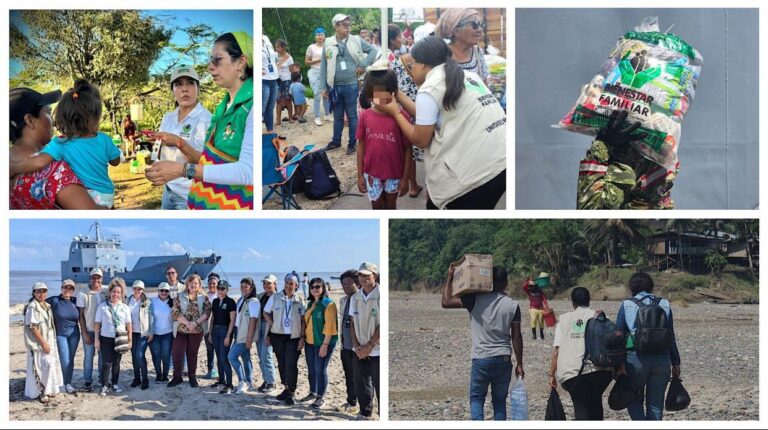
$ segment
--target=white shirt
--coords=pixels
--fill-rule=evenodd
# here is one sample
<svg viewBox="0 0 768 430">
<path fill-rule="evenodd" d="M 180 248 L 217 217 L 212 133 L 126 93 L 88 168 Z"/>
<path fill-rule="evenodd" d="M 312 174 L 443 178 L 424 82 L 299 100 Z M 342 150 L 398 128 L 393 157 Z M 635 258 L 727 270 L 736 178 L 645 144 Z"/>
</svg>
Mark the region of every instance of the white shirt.
<svg viewBox="0 0 768 430">
<path fill-rule="evenodd" d="M 101 323 L 100 335 L 105 337 L 116 338 L 116 333 L 112 313 L 107 302 L 100 305 L 96 313 L 95 322 Z M 112 304 L 112 308 L 119 322 L 118 328 L 122 330 L 126 330 L 126 324 L 132 324 L 131 311 L 128 306 L 121 302 L 116 303 L 118 304 Z"/>
<path fill-rule="evenodd" d="M 206 132 L 211 122 L 212 114 L 203 107 L 202 103 L 198 102 L 193 109 L 183 120 L 179 121 L 179 108 L 165 114 L 158 131 L 174 134 L 182 138 L 189 145 L 198 151 L 202 151 L 205 143 Z M 166 184 L 170 190 L 179 196 L 186 198 L 193 181 L 182 177 L 172 180 Z M 161 148 L 159 159 L 180 162 L 188 161 L 179 148 L 163 145 Z"/>
<path fill-rule="evenodd" d="M 261 306 L 259 300 L 253 300 L 248 303 L 248 310 L 250 314 L 250 318 L 259 318 L 261 310 L 260 307 Z M 240 306 L 244 298 L 242 297 L 238 299 L 236 306 L 237 312 L 235 322 L 235 327 L 239 327 L 239 323 L 242 312 L 240 310 Z"/>
<path fill-rule="evenodd" d="M 225 185 L 253 185 L 253 138 L 253 110 L 251 110 L 247 116 L 241 151 L 237 162 L 214 165 L 205 165 L 203 172 L 203 181 L 211 183 Z"/>
<path fill-rule="evenodd" d="M 278 70 L 276 62 L 277 58 L 277 54 L 273 47 L 270 40 L 266 35 L 262 35 L 262 80 L 275 80 L 279 78 Z M 270 73 L 270 64 L 272 70 Z"/>
<path fill-rule="evenodd" d="M 305 56 L 309 56 L 312 61 L 321 60 L 322 56 L 323 46 L 317 46 L 316 44 L 312 44 L 308 46 Z M 321 63 L 319 61 L 318 63 L 311 65 L 311 69 L 315 69 L 319 72 Z"/>
<path fill-rule="evenodd" d="M 152 298 L 154 324 L 153 335 L 162 335 L 170 333 L 173 331 L 172 310 L 168 302 L 164 302 L 158 298 Z"/>
<path fill-rule="evenodd" d="M 289 55 L 287 59 L 280 65 L 278 71 L 280 80 L 291 82 L 291 77 L 290 66 L 294 64 L 293 58 Z M 279 63 L 282 59 L 278 57 L 278 61 Z"/>
<path fill-rule="evenodd" d="M 140 315 L 141 305 L 141 297 L 137 300 L 131 295 L 128 300 L 129 302 L 127 305 L 131 312 L 131 320 L 137 323 L 133 324 L 132 331 L 135 333 L 141 333 Z"/>
<path fill-rule="evenodd" d="M 169 296 L 172 300 L 177 298 L 179 293 L 183 291 L 185 289 L 185 285 L 184 284 L 177 281 L 177 285 L 170 285 L 170 283 L 169 282 L 170 289 Z"/>
</svg>

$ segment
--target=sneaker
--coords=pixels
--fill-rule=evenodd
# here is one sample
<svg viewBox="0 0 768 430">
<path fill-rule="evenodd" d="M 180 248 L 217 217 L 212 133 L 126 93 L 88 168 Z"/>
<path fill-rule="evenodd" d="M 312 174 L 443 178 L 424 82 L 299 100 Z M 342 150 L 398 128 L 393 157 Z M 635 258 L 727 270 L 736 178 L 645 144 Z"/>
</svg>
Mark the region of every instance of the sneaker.
<svg viewBox="0 0 768 430">
<path fill-rule="evenodd" d="M 315 118 L 314 123 L 318 126 L 322 126 L 323 124 L 323 123 L 322 119 L 318 118 Z"/>
<path fill-rule="evenodd" d="M 249 386 L 250 385 L 246 382 L 240 382 L 236 392 L 236 394 L 245 394 L 247 391 L 248 393 Z"/>
<path fill-rule="evenodd" d="M 290 392 L 286 389 L 279 394 L 274 398 L 279 401 L 284 401 L 290 394 Z"/>
<path fill-rule="evenodd" d="M 334 120 L 333 116 L 331 115 L 326 115 L 325 117 L 325 121 L 329 122 L 333 122 Z"/>
<path fill-rule="evenodd" d="M 134 388 L 140 385 L 141 384 L 141 380 L 139 379 L 134 379 L 129 387 Z"/>
<path fill-rule="evenodd" d="M 141 390 L 145 390 L 149 388 L 149 383 L 148 379 L 144 379 L 141 384 Z"/>
<path fill-rule="evenodd" d="M 291 406 L 295 405 L 294 395 L 293 393 L 289 393 L 289 394 L 284 401 L 287 406 Z"/>
<path fill-rule="evenodd" d="M 323 406 L 325 402 L 323 398 L 324 397 L 317 397 L 315 401 L 311 406 L 314 409 L 319 409 Z"/>
<path fill-rule="evenodd" d="M 83 389 L 84 392 L 92 392 L 93 390 L 93 388 L 92 383 L 88 382 L 86 382 Z"/>
<path fill-rule="evenodd" d="M 341 412 L 346 414 L 355 415 L 359 413 L 359 407 L 356 405 L 351 404 L 347 402 L 337 408 L 337 412 Z"/>
<path fill-rule="evenodd" d="M 232 385 L 225 385 L 224 388 L 219 391 L 220 394 L 231 394 L 234 388 Z"/>
<path fill-rule="evenodd" d="M 181 384 L 184 381 L 181 379 L 177 379 L 179 380 L 174 379 L 169 382 L 168 382 L 167 386 L 168 388 L 172 388 L 177 386 Z"/>
<path fill-rule="evenodd" d="M 356 144 L 351 144 L 349 145 L 348 145 L 346 153 L 347 155 L 351 155 L 356 153 Z"/>
<path fill-rule="evenodd" d="M 196 388 L 200 386 L 199 385 L 196 379 L 197 378 L 189 378 L 189 383 L 192 388 Z"/>
<path fill-rule="evenodd" d="M 69 394 L 75 393 L 77 391 L 74 386 L 73 386 L 70 384 L 66 384 L 65 389 L 65 391 Z"/>
<path fill-rule="evenodd" d="M 275 390 L 276 388 L 275 384 L 264 384 L 264 389 L 260 388 L 259 391 L 263 393 L 269 393 Z"/>
<path fill-rule="evenodd" d="M 119 385 L 115 384 L 113 388 L 113 392 L 118 394 L 123 392 L 122 388 Z"/>
<path fill-rule="evenodd" d="M 336 149 L 341 148 L 341 143 L 338 143 L 330 142 L 326 145 L 325 150 L 326 151 L 330 151 Z"/>
<path fill-rule="evenodd" d="M 266 382 L 263 382 L 256 390 L 261 393 L 263 393 L 265 388 L 266 388 L 267 384 Z"/>
<path fill-rule="evenodd" d="M 50 401 L 50 397 L 46 395 L 40 395 L 38 398 L 39 402 L 43 404 L 48 404 Z"/>
<path fill-rule="evenodd" d="M 204 376 L 204 379 L 212 379 L 212 371 L 209 370 Z"/>
<path fill-rule="evenodd" d="M 310 392 L 308 395 L 300 399 L 299 402 L 303 403 L 308 402 L 317 398 L 316 394 Z"/>
<path fill-rule="evenodd" d="M 99 395 L 103 397 L 105 396 L 109 393 L 109 389 L 107 386 L 103 386 L 100 391 Z"/>
<path fill-rule="evenodd" d="M 211 385 L 211 388 L 217 388 L 221 386 L 222 387 L 226 385 L 225 382 L 221 381 L 216 381 L 215 383 Z"/>
<path fill-rule="evenodd" d="M 210 373 L 211 373 L 210 379 L 217 379 L 219 376 L 217 369 L 214 368 Z"/>
<path fill-rule="evenodd" d="M 365 416 L 361 414 L 358 414 L 355 419 L 357 421 L 373 420 L 372 414 L 371 416 Z"/>
<path fill-rule="evenodd" d="M 307 122 L 308 121 L 304 118 L 300 118 L 299 117 L 298 122 L 302 124 Z"/>
</svg>

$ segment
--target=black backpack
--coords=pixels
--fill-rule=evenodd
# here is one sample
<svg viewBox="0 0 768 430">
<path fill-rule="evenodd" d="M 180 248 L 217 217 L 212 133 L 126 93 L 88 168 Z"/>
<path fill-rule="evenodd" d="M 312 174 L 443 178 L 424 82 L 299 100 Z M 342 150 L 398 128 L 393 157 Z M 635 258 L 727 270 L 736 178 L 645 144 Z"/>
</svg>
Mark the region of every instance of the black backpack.
<svg viewBox="0 0 768 430">
<path fill-rule="evenodd" d="M 601 367 L 618 367 L 626 362 L 626 340 L 623 331 L 616 326 L 611 320 L 606 317 L 605 313 L 601 311 L 587 321 L 585 332 L 585 352 L 583 360 L 582 370 L 588 359 L 594 366 Z"/>
<path fill-rule="evenodd" d="M 302 172 L 299 165 L 290 180 L 292 194 L 304 193 L 305 176 Z M 286 154 L 283 162 L 286 162 L 290 160 L 301 152 L 296 146 L 290 145 L 286 150 Z"/>
<path fill-rule="evenodd" d="M 634 341 L 634 348 L 638 353 L 653 354 L 664 352 L 669 350 L 672 342 L 672 335 L 668 325 L 668 318 L 666 313 L 663 308 L 659 305 L 661 298 L 653 297 L 650 303 L 647 304 L 641 300 L 634 298 L 630 299 L 639 307 L 636 318 Z"/>
<path fill-rule="evenodd" d="M 303 191 L 306 197 L 311 200 L 320 200 L 341 196 L 340 183 L 335 171 L 332 167 L 325 151 L 318 151 L 307 154 L 300 162 L 299 169 L 304 177 L 304 184 Z"/>
</svg>

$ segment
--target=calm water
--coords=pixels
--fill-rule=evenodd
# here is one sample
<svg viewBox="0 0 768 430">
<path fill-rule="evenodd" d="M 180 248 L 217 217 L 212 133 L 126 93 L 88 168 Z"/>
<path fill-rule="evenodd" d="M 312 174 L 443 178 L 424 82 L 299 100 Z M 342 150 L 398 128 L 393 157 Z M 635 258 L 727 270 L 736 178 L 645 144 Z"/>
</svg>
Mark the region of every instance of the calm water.
<svg viewBox="0 0 768 430">
<path fill-rule="evenodd" d="M 27 302 L 31 296 L 31 288 L 34 283 L 40 281 L 45 282 L 49 288 L 49 296 L 58 294 L 60 290 L 61 277 L 59 271 L 10 271 L 10 299 L 9 304 L 12 305 Z M 240 296 L 239 287 L 239 283 L 242 278 L 250 276 L 256 281 L 258 291 L 262 291 L 261 280 L 270 273 L 263 272 L 233 272 L 225 273 L 217 271 L 222 277 L 230 283 L 230 296 L 236 298 Z M 342 272 L 318 272 L 316 273 L 308 273 L 309 278 L 320 277 L 331 284 L 333 290 L 342 288 L 338 279 L 331 279 L 331 276 L 338 277 Z M 272 273 L 279 278 L 278 285 L 278 289 L 281 289 L 283 284 L 282 279 L 286 274 L 284 273 Z M 154 289 L 149 289 L 150 296 L 156 296 Z M 207 289 L 207 284 L 203 286 Z"/>
</svg>

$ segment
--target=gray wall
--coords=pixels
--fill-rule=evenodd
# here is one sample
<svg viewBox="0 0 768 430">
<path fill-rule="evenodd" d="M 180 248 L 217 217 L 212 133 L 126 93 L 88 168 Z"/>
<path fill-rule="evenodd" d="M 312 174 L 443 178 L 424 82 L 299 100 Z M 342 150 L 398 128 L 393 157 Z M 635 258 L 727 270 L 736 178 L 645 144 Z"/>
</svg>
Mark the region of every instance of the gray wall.
<svg viewBox="0 0 768 430">
<path fill-rule="evenodd" d="M 590 81 L 620 36 L 640 23 L 645 16 L 658 16 L 662 32 L 675 23 L 672 31 L 701 52 L 704 64 L 693 103 L 684 120 L 679 151 L 680 171 L 671 192 L 677 209 L 752 209 L 758 207 L 758 9 L 516 9 L 516 209 L 574 209 L 579 161 L 590 145 L 592 137 L 552 128 L 572 106 L 582 86 Z"/>
</svg>

